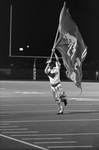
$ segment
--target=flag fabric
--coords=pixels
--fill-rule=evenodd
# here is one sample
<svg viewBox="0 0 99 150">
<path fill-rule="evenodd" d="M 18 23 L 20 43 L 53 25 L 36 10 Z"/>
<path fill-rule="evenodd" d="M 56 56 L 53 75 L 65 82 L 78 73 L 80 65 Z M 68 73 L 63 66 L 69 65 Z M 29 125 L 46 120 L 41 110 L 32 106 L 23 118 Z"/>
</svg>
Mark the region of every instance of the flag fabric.
<svg viewBox="0 0 99 150">
<path fill-rule="evenodd" d="M 54 48 L 58 50 L 61 54 L 62 55 L 63 63 L 67 71 L 66 72 L 66 76 L 73 81 L 78 88 L 83 89 L 81 88 L 82 72 L 82 63 L 84 60 L 86 56 L 87 52 L 87 46 L 85 45 L 81 35 L 79 31 L 77 26 L 71 17 L 69 13 L 67 8 L 66 7 L 66 3 L 64 3 L 64 5 L 60 13 L 59 22 L 58 30 L 59 32 L 59 36 L 55 44 L 54 43 Z"/>
</svg>

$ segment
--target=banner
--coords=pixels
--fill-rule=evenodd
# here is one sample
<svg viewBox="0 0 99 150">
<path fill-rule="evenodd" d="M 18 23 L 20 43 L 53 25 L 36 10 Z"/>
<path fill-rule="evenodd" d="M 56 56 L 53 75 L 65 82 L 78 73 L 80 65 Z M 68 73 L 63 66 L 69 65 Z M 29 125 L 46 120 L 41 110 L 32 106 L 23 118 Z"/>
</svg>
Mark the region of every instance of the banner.
<svg viewBox="0 0 99 150">
<path fill-rule="evenodd" d="M 66 69 L 66 76 L 74 82 L 77 87 L 81 89 L 82 70 L 82 63 L 84 60 L 86 56 L 87 52 L 87 46 L 85 45 L 81 35 L 79 31 L 77 26 L 71 17 L 67 8 L 66 7 L 66 3 L 64 3 L 64 5 L 60 13 L 59 22 L 59 24 L 58 28 L 59 36 L 54 45 L 54 48 L 58 50 L 61 54 L 62 55 L 63 63 Z"/>
</svg>

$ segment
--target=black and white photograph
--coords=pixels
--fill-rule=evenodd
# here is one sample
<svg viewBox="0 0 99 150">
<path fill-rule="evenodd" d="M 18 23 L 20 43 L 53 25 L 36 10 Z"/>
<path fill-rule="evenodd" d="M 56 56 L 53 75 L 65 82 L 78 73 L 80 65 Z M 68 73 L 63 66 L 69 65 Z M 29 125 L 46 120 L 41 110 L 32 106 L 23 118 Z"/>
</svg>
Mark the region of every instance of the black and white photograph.
<svg viewBox="0 0 99 150">
<path fill-rule="evenodd" d="M 99 0 L 21 0 L 0 0 L 0 150 L 76 150 L 99 150 Z"/>
</svg>

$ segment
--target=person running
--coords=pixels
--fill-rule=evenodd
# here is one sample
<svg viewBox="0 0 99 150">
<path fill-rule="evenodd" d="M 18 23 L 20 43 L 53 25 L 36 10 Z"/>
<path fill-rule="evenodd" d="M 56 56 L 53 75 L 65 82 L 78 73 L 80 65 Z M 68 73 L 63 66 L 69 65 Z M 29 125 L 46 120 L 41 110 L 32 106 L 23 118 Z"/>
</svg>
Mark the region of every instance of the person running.
<svg viewBox="0 0 99 150">
<path fill-rule="evenodd" d="M 61 65 L 58 59 L 58 57 L 55 52 L 54 52 L 56 60 L 53 60 L 51 59 L 47 61 L 47 65 L 45 69 L 46 70 L 44 70 L 48 77 L 50 81 L 51 90 L 53 94 L 53 96 L 58 107 L 58 114 L 63 114 L 64 108 L 64 104 L 66 107 L 67 103 L 67 100 L 66 95 L 62 88 L 60 77 L 60 69 Z"/>
</svg>

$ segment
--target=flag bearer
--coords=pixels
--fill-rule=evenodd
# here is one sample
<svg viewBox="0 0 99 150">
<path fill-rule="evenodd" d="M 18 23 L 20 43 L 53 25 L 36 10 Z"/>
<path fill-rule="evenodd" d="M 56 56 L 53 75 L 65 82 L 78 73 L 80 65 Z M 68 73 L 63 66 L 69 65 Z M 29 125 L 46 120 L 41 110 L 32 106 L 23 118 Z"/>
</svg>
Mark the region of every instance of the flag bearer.
<svg viewBox="0 0 99 150">
<path fill-rule="evenodd" d="M 54 52 L 56 60 L 49 59 L 51 60 L 47 61 L 47 65 L 45 69 L 45 73 L 46 73 L 50 81 L 51 89 L 51 90 L 53 94 L 53 96 L 58 107 L 58 114 L 63 114 L 64 108 L 64 104 L 66 107 L 67 103 L 67 100 L 65 92 L 63 91 L 60 79 L 60 68 L 61 64 L 60 64 L 57 56 L 55 52 L 53 51 L 55 51 L 53 48 L 52 52 Z"/>
</svg>

